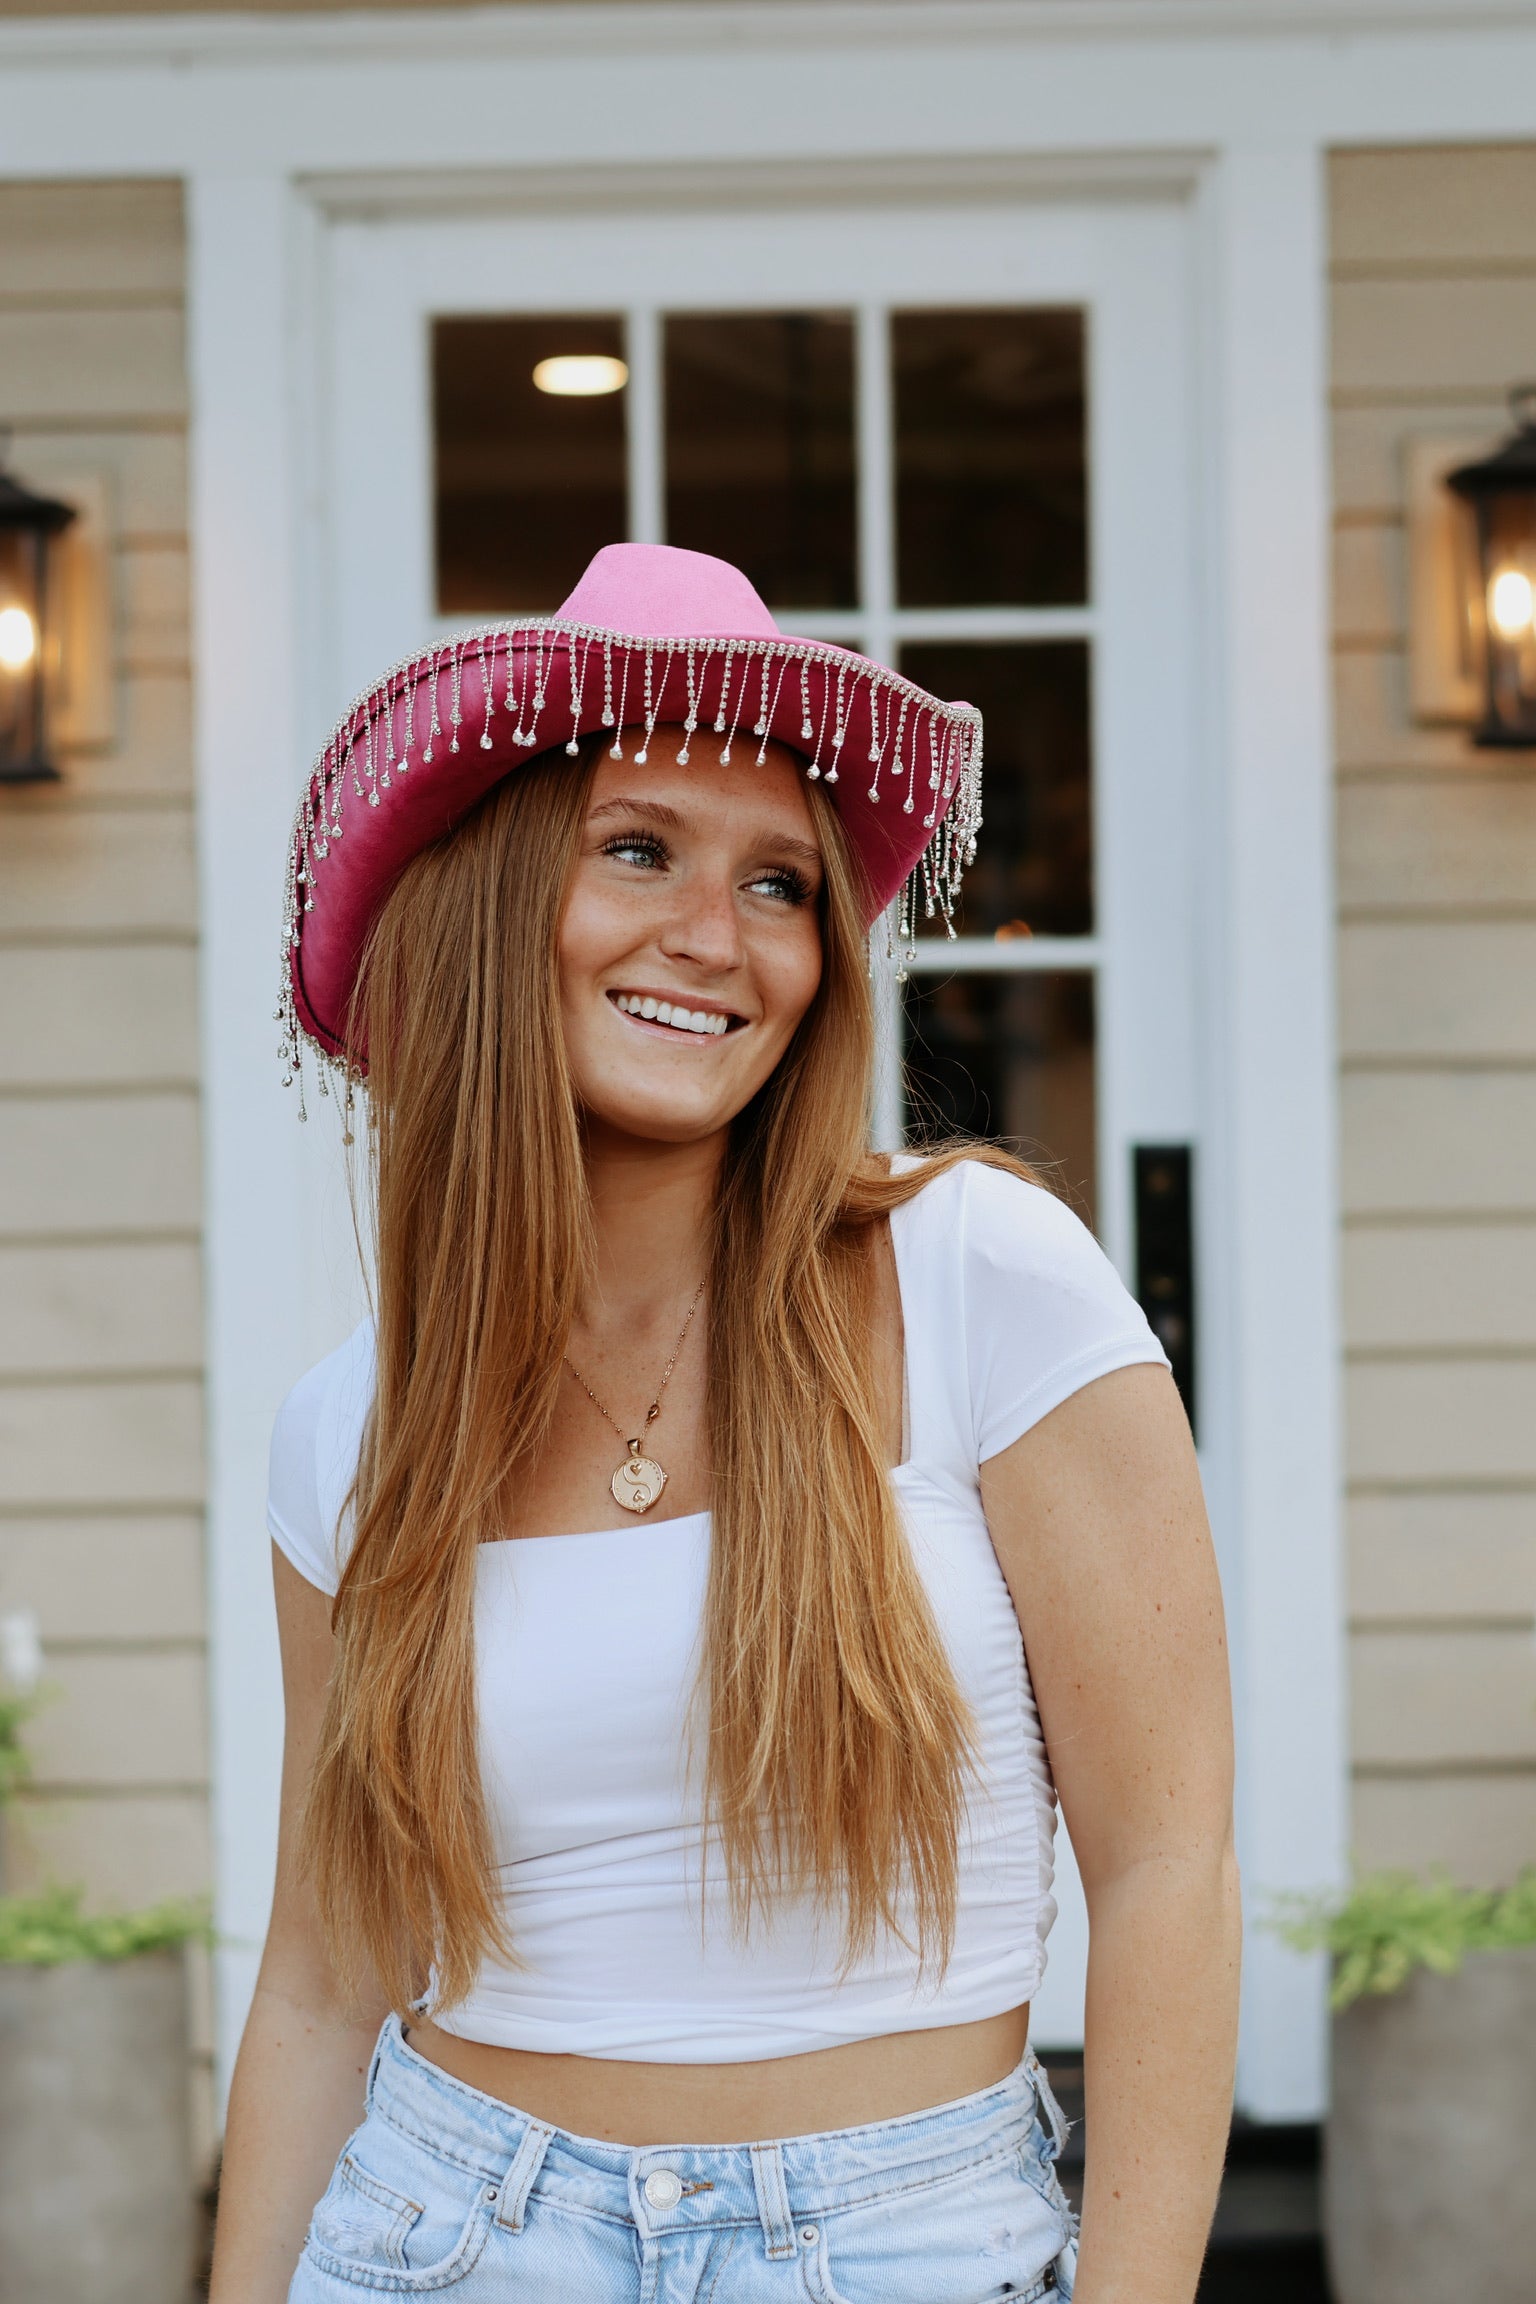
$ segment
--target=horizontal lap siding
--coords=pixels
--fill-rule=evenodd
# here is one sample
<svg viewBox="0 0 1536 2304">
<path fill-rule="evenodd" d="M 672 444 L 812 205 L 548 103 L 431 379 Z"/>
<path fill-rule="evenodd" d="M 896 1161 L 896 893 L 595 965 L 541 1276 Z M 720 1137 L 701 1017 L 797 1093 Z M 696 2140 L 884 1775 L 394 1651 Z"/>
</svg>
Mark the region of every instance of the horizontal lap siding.
<svg viewBox="0 0 1536 2304">
<path fill-rule="evenodd" d="M 12 461 L 22 476 L 58 488 L 71 473 L 102 482 L 107 502 L 114 721 L 111 744 L 65 757 L 59 786 L 0 793 L 0 1608 L 31 1607 L 42 1625 L 49 1696 L 33 1728 L 34 1783 L 5 1848 L 11 1884 L 71 1878 L 99 1903 L 136 1904 L 206 1889 L 209 1871 L 202 1508 L 204 1492 L 195 877 L 190 702 L 182 203 L 174 184 L 0 185 L 0 404 L 14 429 Z"/>
<path fill-rule="evenodd" d="M 1536 998 L 1536 775 L 1527 756 L 1478 754 L 1460 731 L 1415 727 L 1408 714 L 1404 448 L 1416 433 L 1505 430 L 1507 387 L 1536 373 L 1536 147 L 1341 154 L 1332 166 L 1334 585 L 1342 1140 L 1355 1855 L 1364 1866 L 1444 1864 L 1464 1879 L 1500 1879 L 1536 1857 Z"/>
</svg>

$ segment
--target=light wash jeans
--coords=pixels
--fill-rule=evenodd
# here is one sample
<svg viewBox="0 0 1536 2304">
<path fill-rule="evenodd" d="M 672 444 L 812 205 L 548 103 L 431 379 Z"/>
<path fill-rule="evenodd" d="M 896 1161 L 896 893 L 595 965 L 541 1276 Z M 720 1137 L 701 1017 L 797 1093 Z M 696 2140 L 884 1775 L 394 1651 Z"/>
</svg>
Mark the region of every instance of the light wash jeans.
<svg viewBox="0 0 1536 2304">
<path fill-rule="evenodd" d="M 289 2304 L 335 2304 L 363 2293 L 448 2296 L 454 2304 L 838 2304 L 1027 2304 L 1070 2297 L 1077 2253 L 1070 2213 L 1054 2170 L 1065 2124 L 1032 2056 L 994 2087 L 929 2111 L 855 2128 L 744 2146 L 625 2147 L 555 2130 L 446 2075 L 411 2050 L 394 2016 L 385 2023 L 369 2075 L 365 2120 L 346 2146 L 314 2217 Z"/>
</svg>

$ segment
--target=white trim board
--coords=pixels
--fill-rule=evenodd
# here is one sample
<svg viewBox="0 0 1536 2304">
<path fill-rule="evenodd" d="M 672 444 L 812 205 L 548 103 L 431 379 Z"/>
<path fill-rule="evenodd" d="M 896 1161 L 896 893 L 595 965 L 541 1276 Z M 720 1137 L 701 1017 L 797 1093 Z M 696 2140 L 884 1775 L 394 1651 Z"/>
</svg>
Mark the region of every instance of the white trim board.
<svg viewBox="0 0 1536 2304">
<path fill-rule="evenodd" d="M 1139 0 L 1096 14 L 1092 0 L 912 0 L 820 8 L 785 5 L 604 6 L 590 5 L 378 15 L 17 20 L 0 23 L 0 176 L 488 169 L 589 161 L 667 165 L 680 150 L 728 165 L 796 159 L 1215 149 L 1224 145 L 1518 138 L 1536 133 L 1536 9 L 1527 4 L 1326 8 L 1177 7 Z"/>
<path fill-rule="evenodd" d="M 960 48 L 1003 41 L 1027 47 L 1258 44 L 1529 30 L 1536 21 L 1534 0 L 672 0 L 561 0 L 554 5 L 512 0 L 513 4 L 411 9 L 319 8 L 298 13 L 249 9 L 54 16 L 43 10 L 7 19 L 4 38 L 26 56 L 72 60 L 85 53 L 121 61 L 191 63 L 266 59 L 275 53 L 310 60 L 356 60 L 360 52 L 415 59 L 455 53 L 479 60 L 510 54 L 539 57 L 589 53 L 594 41 L 615 55 L 712 48 L 735 53 L 896 44 Z"/>
</svg>

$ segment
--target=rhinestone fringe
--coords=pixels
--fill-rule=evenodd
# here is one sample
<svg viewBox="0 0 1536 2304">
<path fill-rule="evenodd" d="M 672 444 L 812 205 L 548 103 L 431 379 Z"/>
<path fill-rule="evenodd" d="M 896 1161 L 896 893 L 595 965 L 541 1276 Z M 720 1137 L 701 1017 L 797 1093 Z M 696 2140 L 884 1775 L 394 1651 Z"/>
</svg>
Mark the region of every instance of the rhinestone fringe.
<svg viewBox="0 0 1536 2304">
<path fill-rule="evenodd" d="M 514 718 L 513 742 L 532 754 L 561 742 L 574 753 L 589 686 L 601 674 L 603 730 L 611 730 L 620 757 L 630 656 L 642 656 L 644 705 L 637 757 L 643 759 L 675 659 L 682 665 L 687 689 L 686 744 L 704 722 L 699 707 L 715 657 L 723 666 L 714 726 L 726 761 L 752 685 L 759 700 L 753 731 L 761 760 L 787 673 L 800 711 L 800 741 L 814 744 L 806 776 L 837 783 L 848 721 L 861 688 L 867 692 L 870 724 L 868 801 L 921 812 L 929 839 L 887 916 L 887 953 L 904 981 L 918 919 L 942 918 L 950 936 L 963 871 L 973 862 L 981 823 L 982 726 L 975 707 L 941 704 L 893 670 L 829 645 L 790 639 L 657 639 L 553 618 L 482 624 L 393 665 L 350 705 L 323 746 L 299 803 L 289 852 L 278 1007 L 284 1085 L 299 1085 L 299 1117 L 305 1119 L 303 1060 L 306 1047 L 318 1064 L 320 1093 L 334 1072 L 349 1101 L 361 1075 L 356 1059 L 328 1050 L 298 1016 L 292 980 L 313 893 L 333 845 L 344 836 L 343 797 L 349 780 L 354 799 L 369 806 L 417 761 L 429 766 L 443 740 L 445 700 L 451 752 L 460 750 L 462 675 L 471 660 L 483 679 L 481 723 L 470 740 L 490 749 L 498 673 L 504 683 L 502 709 Z M 824 686 L 819 727 L 811 720 L 808 675 L 817 663 L 836 677 Z M 565 643 L 569 694 L 558 695 L 555 652 Z M 618 712 L 613 703 L 615 650 L 624 652 Z"/>
</svg>

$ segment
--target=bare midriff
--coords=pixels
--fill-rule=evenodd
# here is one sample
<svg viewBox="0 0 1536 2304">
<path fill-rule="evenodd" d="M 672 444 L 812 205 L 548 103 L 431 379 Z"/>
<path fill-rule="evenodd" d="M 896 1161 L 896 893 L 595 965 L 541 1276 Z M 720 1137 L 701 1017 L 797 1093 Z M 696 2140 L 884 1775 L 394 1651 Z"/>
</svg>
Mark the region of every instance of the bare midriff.
<svg viewBox="0 0 1536 2304">
<path fill-rule="evenodd" d="M 413 2023 L 406 2034 L 411 2048 L 450 2075 L 534 2117 L 572 2133 L 637 2147 L 686 2142 L 708 2145 L 751 2142 L 857 2126 L 921 2111 L 989 2087 L 1010 2073 L 1025 2052 L 1028 2005 L 987 2018 L 949 2027 L 888 2035 L 779 2058 L 732 2064 L 645 2063 L 518 2050 L 469 2040 L 424 2023 Z"/>
</svg>

